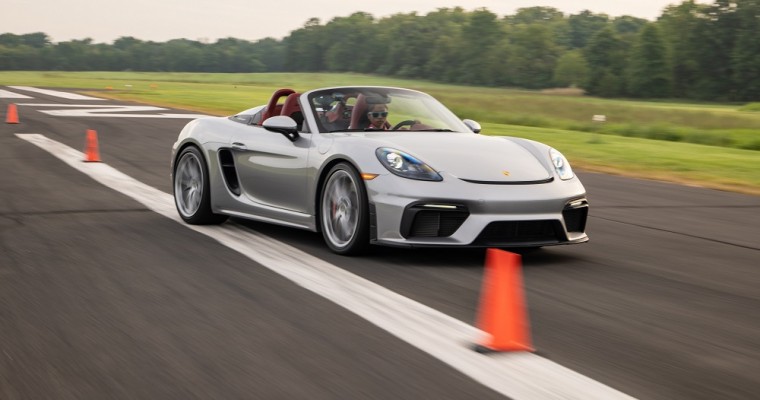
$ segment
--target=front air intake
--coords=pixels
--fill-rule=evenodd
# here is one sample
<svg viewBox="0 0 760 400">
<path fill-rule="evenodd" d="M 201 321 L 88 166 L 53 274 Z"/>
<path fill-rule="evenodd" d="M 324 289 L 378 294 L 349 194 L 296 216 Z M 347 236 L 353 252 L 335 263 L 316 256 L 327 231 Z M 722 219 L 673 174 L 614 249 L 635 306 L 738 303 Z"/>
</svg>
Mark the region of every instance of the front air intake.
<svg viewBox="0 0 760 400">
<path fill-rule="evenodd" d="M 469 215 L 464 212 L 422 211 L 416 214 L 411 227 L 410 237 L 447 237 L 453 234 Z"/>
<path fill-rule="evenodd" d="M 469 213 L 464 207 L 451 205 L 426 205 L 417 205 L 407 208 L 402 219 L 402 236 L 409 238 L 422 238 L 445 237 L 451 236 L 462 225 L 469 215 Z"/>
<path fill-rule="evenodd" d="M 585 230 L 589 207 L 587 200 L 578 200 L 568 204 L 565 208 L 562 213 L 566 228 L 568 232 L 584 232 Z"/>
</svg>

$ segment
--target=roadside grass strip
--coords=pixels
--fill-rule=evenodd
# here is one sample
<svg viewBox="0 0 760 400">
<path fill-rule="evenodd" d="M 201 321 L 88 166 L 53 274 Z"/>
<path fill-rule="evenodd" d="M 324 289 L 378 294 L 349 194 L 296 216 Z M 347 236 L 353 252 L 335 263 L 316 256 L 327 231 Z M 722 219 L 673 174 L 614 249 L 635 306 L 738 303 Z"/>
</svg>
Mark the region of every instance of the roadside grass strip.
<svg viewBox="0 0 760 400">
<path fill-rule="evenodd" d="M 483 385 L 514 400 L 557 399 L 600 400 L 633 399 L 625 394 L 535 354 L 525 352 L 482 354 L 473 351 L 473 345 L 486 334 L 481 330 L 346 271 L 298 249 L 230 222 L 217 226 L 197 226 L 185 224 L 177 214 L 172 196 L 136 180 L 104 163 L 84 163 L 84 154 L 65 145 L 39 134 L 15 134 L 20 138 L 41 148 L 100 183 L 141 203 L 153 211 L 211 238 L 299 285 L 335 303 L 438 359 Z"/>
</svg>

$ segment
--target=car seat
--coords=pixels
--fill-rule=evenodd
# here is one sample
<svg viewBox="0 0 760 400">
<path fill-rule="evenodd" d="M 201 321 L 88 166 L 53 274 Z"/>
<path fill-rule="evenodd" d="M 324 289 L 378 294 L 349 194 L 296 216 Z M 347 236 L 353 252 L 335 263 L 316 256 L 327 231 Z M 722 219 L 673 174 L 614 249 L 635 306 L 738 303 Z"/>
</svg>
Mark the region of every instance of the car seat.
<svg viewBox="0 0 760 400">
<path fill-rule="evenodd" d="M 296 92 L 292 89 L 282 88 L 284 89 L 279 89 L 273 93 L 261 119 L 261 123 L 262 123 L 272 116 L 281 115 L 281 113 L 283 106 L 277 104 L 280 98 L 287 96 Z"/>
<path fill-rule="evenodd" d="M 356 102 L 353 107 L 349 129 L 360 129 L 364 128 L 369 125 L 369 120 L 367 116 L 367 111 L 368 107 L 365 94 L 360 93 L 357 98 Z"/>
<path fill-rule="evenodd" d="M 303 125 L 304 118 L 303 113 L 300 106 L 298 101 L 300 94 L 295 92 L 288 95 L 283 105 L 280 114 L 282 116 L 287 116 L 291 118 L 295 121 L 297 125 L 297 129 L 300 131 Z"/>
</svg>

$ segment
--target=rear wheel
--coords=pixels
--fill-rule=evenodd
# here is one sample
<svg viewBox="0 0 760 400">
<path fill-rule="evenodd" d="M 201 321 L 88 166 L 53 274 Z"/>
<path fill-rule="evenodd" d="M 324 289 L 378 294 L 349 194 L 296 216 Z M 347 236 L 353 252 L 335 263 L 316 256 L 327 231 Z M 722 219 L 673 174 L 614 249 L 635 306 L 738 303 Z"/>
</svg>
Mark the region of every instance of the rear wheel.
<svg viewBox="0 0 760 400">
<path fill-rule="evenodd" d="M 226 220 L 227 216 L 212 213 L 210 202 L 210 187 L 207 169 L 202 155 L 199 149 L 193 146 L 189 146 L 182 150 L 176 163 L 173 175 L 174 198 L 176 207 L 182 219 L 187 223 L 200 225 L 207 224 L 217 224 Z"/>
<path fill-rule="evenodd" d="M 330 249 L 338 254 L 351 255 L 358 254 L 366 250 L 369 244 L 369 223 L 367 194 L 363 183 L 357 171 L 348 163 L 342 162 L 333 167 L 328 174 L 321 191 L 320 225 L 323 236 Z"/>
</svg>

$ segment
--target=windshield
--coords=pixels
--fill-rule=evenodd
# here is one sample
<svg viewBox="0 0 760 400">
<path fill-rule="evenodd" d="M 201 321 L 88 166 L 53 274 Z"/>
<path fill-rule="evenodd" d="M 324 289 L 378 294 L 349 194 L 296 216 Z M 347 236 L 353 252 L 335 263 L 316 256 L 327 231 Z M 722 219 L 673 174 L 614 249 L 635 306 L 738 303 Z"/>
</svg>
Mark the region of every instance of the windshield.
<svg viewBox="0 0 760 400">
<path fill-rule="evenodd" d="M 391 130 L 471 132 L 455 115 L 439 102 L 429 95 L 416 91 L 393 88 L 371 87 L 352 87 L 321 90 L 310 93 L 308 97 L 312 111 L 319 125 L 320 132 Z"/>
</svg>

